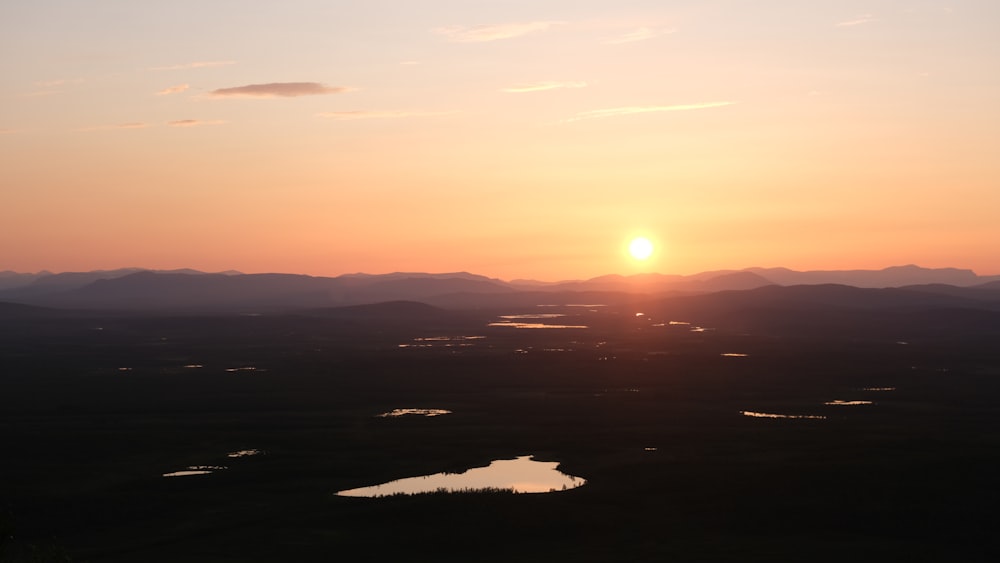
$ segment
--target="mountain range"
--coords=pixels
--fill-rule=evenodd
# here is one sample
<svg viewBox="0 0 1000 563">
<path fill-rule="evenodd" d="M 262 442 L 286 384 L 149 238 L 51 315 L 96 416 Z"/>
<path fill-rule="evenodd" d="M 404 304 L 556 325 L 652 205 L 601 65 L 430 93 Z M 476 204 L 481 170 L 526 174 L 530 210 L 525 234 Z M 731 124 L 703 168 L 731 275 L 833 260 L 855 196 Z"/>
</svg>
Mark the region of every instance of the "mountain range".
<svg viewBox="0 0 1000 563">
<path fill-rule="evenodd" d="M 505 281 L 465 272 L 437 273 L 348 274 L 330 278 L 293 274 L 243 274 L 238 272 L 206 273 L 188 269 L 159 271 L 131 268 L 92 272 L 38 273 L 0 272 L 0 302 L 65 309 L 142 310 L 197 310 L 230 311 L 295 309 L 350 306 L 391 301 L 417 301 L 446 308 L 479 308 L 542 303 L 548 301 L 568 303 L 621 301 L 641 295 L 647 298 L 755 290 L 758 298 L 766 299 L 768 286 L 801 286 L 836 285 L 857 288 L 904 288 L 950 300 L 992 301 L 1000 290 L 1000 276 L 979 276 L 970 270 L 951 268 L 930 269 L 908 264 L 879 270 L 797 271 L 784 268 L 755 268 L 706 272 L 690 275 L 641 274 L 630 276 L 610 275 L 584 280 L 545 282 L 530 280 Z"/>
</svg>

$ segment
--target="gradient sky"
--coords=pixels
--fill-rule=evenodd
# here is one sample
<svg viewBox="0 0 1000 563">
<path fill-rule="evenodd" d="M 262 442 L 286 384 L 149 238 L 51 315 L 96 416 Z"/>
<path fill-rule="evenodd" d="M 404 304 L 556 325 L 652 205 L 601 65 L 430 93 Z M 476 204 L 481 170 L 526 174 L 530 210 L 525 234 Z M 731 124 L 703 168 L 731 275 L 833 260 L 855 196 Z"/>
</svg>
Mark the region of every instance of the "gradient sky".
<svg viewBox="0 0 1000 563">
<path fill-rule="evenodd" d="M 672 273 L 757 266 L 802 269 L 878 268 L 907 263 L 971 268 L 981 274 L 1000 274 L 1000 2 L 993 0 L 913 1 L 403 0 L 246 2 L 231 1 L 36 0 L 0 2 L 0 271 L 75 271 L 129 266 L 335 275 L 348 272 L 467 271 L 503 278 L 569 279 L 647 270 Z M 644 234 L 658 245 L 653 260 L 640 264 L 626 255 L 628 240 Z"/>
</svg>

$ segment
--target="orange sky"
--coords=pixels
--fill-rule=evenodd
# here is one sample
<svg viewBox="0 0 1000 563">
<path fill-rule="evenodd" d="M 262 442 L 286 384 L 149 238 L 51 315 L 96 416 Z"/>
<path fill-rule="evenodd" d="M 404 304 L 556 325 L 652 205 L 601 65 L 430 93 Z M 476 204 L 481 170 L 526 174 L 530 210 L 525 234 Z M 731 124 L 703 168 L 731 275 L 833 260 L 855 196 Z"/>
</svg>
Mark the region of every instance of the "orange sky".
<svg viewBox="0 0 1000 563">
<path fill-rule="evenodd" d="M 1000 274 L 1000 108 L 1000 3 L 989 1 L 696 2 L 600 1 L 291 1 L 283 3 L 78 1 L 39 1 L 0 4 L 0 99 L 0 270 L 61 271 L 139 267 L 335 275 L 348 272 L 467 271 L 503 278 L 564 279 L 643 271 L 679 273 L 758 266 L 803 269 L 874 268 L 911 263 Z M 639 264 L 625 252 L 631 236 L 646 235 L 658 245 L 653 259 Z"/>
</svg>

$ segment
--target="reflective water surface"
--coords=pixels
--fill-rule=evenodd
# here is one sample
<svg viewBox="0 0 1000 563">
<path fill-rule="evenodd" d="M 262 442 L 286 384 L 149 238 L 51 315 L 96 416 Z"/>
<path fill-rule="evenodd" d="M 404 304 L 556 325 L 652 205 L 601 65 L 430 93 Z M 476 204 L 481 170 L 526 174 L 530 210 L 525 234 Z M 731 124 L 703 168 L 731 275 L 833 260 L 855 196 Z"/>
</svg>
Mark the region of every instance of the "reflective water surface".
<svg viewBox="0 0 1000 563">
<path fill-rule="evenodd" d="M 232 458 L 240 458 L 253 456 L 260 455 L 264 453 L 260 450 L 256 449 L 246 449 L 227 453 L 227 457 Z"/>
<path fill-rule="evenodd" d="M 432 409 L 410 408 L 401 408 L 377 415 L 379 417 L 395 417 L 407 415 L 416 415 L 430 417 L 443 415 L 452 413 L 452 411 L 443 409 Z"/>
<path fill-rule="evenodd" d="M 788 419 L 826 419 L 826 416 L 816 415 L 793 415 L 773 413 L 768 413 L 752 411 L 739 411 L 742 415 L 750 417 L 759 418 Z"/>
<path fill-rule="evenodd" d="M 542 462 L 533 460 L 531 456 L 522 456 L 508 460 L 493 460 L 488 467 L 473 468 L 461 473 L 441 473 L 397 480 L 373 486 L 340 491 L 336 496 L 361 497 L 378 497 L 399 494 L 414 494 L 443 491 L 448 492 L 469 492 L 494 489 L 511 490 L 516 493 L 544 493 L 572 489 L 583 485 L 587 482 L 581 478 L 565 474 L 557 470 L 558 462 Z"/>
<path fill-rule="evenodd" d="M 510 327 L 518 329 L 585 329 L 590 327 L 581 325 L 563 325 L 534 323 L 529 323 L 506 321 L 501 322 L 493 322 L 488 324 L 487 326 L 496 327 Z"/>
<path fill-rule="evenodd" d="M 825 405 L 846 406 L 871 405 L 874 402 L 865 400 L 834 400 L 830 401 L 824 402 Z"/>
<path fill-rule="evenodd" d="M 228 469 L 224 466 L 198 465 L 194 466 L 188 466 L 185 470 L 167 473 L 163 473 L 162 477 L 175 477 L 199 475 L 204 475 L 213 473 L 215 471 Z"/>
</svg>

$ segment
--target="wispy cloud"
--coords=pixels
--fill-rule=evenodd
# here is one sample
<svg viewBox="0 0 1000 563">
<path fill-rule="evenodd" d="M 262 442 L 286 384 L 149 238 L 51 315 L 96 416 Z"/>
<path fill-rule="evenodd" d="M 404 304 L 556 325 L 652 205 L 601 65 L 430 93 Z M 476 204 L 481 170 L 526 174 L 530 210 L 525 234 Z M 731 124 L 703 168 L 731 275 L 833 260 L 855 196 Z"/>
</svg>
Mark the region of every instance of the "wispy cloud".
<svg viewBox="0 0 1000 563">
<path fill-rule="evenodd" d="M 224 66 L 236 64 L 236 61 L 227 60 L 229 61 L 201 61 L 157 67 L 150 67 L 150 70 L 180 70 Z"/>
<path fill-rule="evenodd" d="M 78 129 L 76 131 L 96 131 L 144 129 L 158 126 L 157 124 L 142 122 L 125 122 L 125 123 L 97 126 Z M 169 127 L 194 127 L 206 125 L 217 125 L 227 123 L 222 120 L 212 120 L 184 119 L 182 120 L 169 121 L 160 125 L 165 125 Z"/>
<path fill-rule="evenodd" d="M 522 93 L 569 88 L 582 88 L 587 86 L 587 82 L 577 81 L 544 81 L 536 83 L 520 85 L 502 89 L 503 92 L 512 93 Z"/>
<path fill-rule="evenodd" d="M 703 109 L 733 105 L 736 102 L 705 102 L 701 103 L 664 106 L 631 106 L 594 110 L 582 112 L 573 117 L 564 120 L 564 122 L 572 122 L 590 119 L 605 118 L 636 114 L 645 113 L 662 112 L 685 111 Z"/>
<path fill-rule="evenodd" d="M 224 124 L 226 121 L 218 120 L 209 120 L 187 119 L 179 120 L 167 122 L 167 125 L 171 127 L 194 127 L 208 125 L 215 125 Z"/>
<path fill-rule="evenodd" d="M 454 112 L 405 111 L 338 111 L 334 112 L 320 112 L 317 116 L 330 119 L 339 120 L 383 119 L 436 116 L 453 114 Z"/>
<path fill-rule="evenodd" d="M 213 97 L 246 97 L 261 98 L 294 97 L 343 93 L 352 90 L 346 87 L 332 87 L 314 82 L 288 82 L 284 83 L 277 83 L 255 84 L 213 90 L 209 95 Z"/>
<path fill-rule="evenodd" d="M 147 128 L 152 126 L 151 124 L 143 122 L 127 122 L 117 124 L 98 126 L 77 129 L 77 131 L 90 131 L 113 130 L 130 130 Z"/>
<path fill-rule="evenodd" d="M 54 80 L 44 81 L 39 81 L 34 83 L 35 86 L 41 88 L 54 88 L 66 85 L 82 82 L 82 79 L 58 79 Z"/>
<path fill-rule="evenodd" d="M 463 26 L 455 26 L 439 28 L 433 31 L 454 42 L 487 42 L 514 38 L 533 33 L 547 30 L 562 23 L 558 21 L 533 21 L 526 22 L 476 26 L 469 27 Z"/>
<path fill-rule="evenodd" d="M 606 44 L 623 44 L 648 40 L 660 36 L 670 34 L 677 31 L 673 28 L 662 28 L 640 27 L 628 33 L 607 39 L 603 42 Z"/>
<path fill-rule="evenodd" d="M 38 81 L 34 82 L 35 90 L 31 92 L 24 94 L 25 97 L 42 97 L 62 93 L 63 87 L 72 85 L 82 83 L 84 79 L 59 79 L 44 81 Z"/>
<path fill-rule="evenodd" d="M 156 95 L 161 96 L 174 94 L 179 93 L 185 91 L 189 89 L 189 84 L 180 84 L 173 86 L 169 87 L 157 92 Z"/>
<path fill-rule="evenodd" d="M 834 25 L 837 27 L 847 27 L 860 25 L 876 21 L 876 18 L 871 14 L 863 14 L 853 19 L 839 22 Z"/>
</svg>

